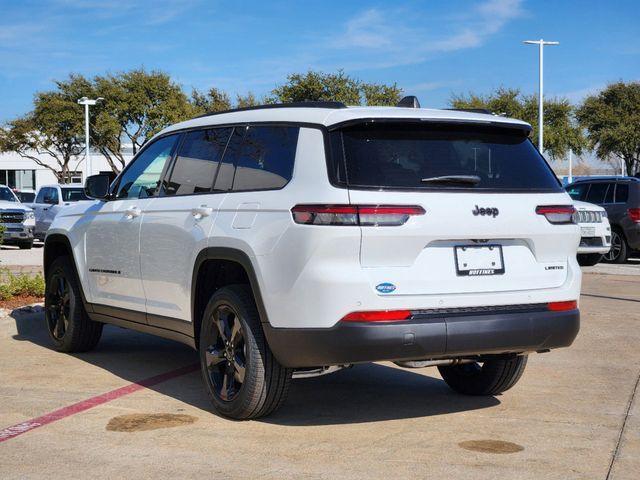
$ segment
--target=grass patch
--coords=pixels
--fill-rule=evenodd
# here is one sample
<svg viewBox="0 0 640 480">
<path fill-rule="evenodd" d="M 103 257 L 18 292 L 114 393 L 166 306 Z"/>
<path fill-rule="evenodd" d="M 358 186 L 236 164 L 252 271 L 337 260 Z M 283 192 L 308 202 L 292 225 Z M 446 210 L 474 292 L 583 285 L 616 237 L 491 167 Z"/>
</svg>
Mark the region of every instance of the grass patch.
<svg viewBox="0 0 640 480">
<path fill-rule="evenodd" d="M 0 300 L 3 301 L 11 300 L 15 297 L 43 297 L 45 290 L 45 282 L 41 273 L 34 276 L 26 274 L 16 274 L 6 271 L 0 283 Z"/>
</svg>

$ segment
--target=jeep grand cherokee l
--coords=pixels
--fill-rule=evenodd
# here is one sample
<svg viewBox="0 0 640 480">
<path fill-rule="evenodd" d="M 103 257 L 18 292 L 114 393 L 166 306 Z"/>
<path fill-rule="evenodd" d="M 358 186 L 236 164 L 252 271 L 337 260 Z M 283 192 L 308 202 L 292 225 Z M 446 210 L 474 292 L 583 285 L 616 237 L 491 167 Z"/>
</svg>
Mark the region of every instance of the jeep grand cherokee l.
<svg viewBox="0 0 640 480">
<path fill-rule="evenodd" d="M 446 383 L 459 393 L 492 396 L 513 387 L 524 371 L 528 353 L 569 346 L 578 333 L 581 273 L 575 258 L 581 232 L 573 222 L 573 203 L 528 137 L 532 127 L 520 121 L 482 113 L 396 107 L 347 107 L 336 102 L 304 103 L 243 109 L 207 115 L 166 128 L 149 141 L 113 183 L 101 175 L 88 178 L 85 192 L 96 202 L 65 207 L 54 219 L 45 242 L 46 316 L 50 336 L 59 351 L 86 351 L 97 345 L 105 322 L 185 342 L 199 351 L 204 383 L 217 413 L 240 420 L 270 414 L 284 401 L 292 375 L 327 372 L 356 363 L 388 360 L 407 366 L 438 366 Z"/>
</svg>

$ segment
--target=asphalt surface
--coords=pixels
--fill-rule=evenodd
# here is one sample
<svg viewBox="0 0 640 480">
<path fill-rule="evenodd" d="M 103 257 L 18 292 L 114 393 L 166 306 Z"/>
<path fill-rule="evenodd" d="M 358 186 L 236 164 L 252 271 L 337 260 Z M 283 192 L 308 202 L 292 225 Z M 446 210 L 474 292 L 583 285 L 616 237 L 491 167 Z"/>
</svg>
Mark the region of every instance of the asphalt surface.
<svg viewBox="0 0 640 480">
<path fill-rule="evenodd" d="M 0 319 L 0 478 L 162 478 L 375 479 L 403 478 L 640 479 L 640 402 L 636 396 L 640 374 L 640 290 L 637 277 L 585 274 L 581 331 L 573 347 L 531 356 L 524 377 L 513 389 L 500 396 L 482 398 L 464 397 L 451 392 L 434 369 L 404 370 L 388 363 L 363 365 L 325 377 L 294 380 L 287 403 L 273 416 L 258 421 L 234 422 L 212 415 L 198 372 L 190 368 L 197 360 L 195 352 L 180 344 L 108 326 L 99 347 L 93 352 L 68 356 L 51 350 L 40 310 L 5 312 Z"/>
</svg>

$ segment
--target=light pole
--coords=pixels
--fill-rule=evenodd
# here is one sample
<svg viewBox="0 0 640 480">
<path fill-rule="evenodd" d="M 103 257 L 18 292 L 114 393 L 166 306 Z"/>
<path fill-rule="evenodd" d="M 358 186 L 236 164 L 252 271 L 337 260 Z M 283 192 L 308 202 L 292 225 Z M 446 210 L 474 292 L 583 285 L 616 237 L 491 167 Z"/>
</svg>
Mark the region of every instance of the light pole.
<svg viewBox="0 0 640 480">
<path fill-rule="evenodd" d="M 526 44 L 537 44 L 539 47 L 539 109 L 538 148 L 541 153 L 544 153 L 543 134 L 543 119 L 544 115 L 543 108 L 543 50 L 545 45 L 559 45 L 559 42 L 555 41 L 545 41 L 542 39 L 538 40 L 529 40 L 522 42 Z"/>
<path fill-rule="evenodd" d="M 78 104 L 84 105 L 85 109 L 85 171 L 86 169 L 85 180 L 91 173 L 91 167 L 90 163 L 91 159 L 90 154 L 90 150 L 89 111 L 89 106 L 95 105 L 100 101 L 105 99 L 101 97 L 94 99 L 90 99 L 87 97 L 83 97 L 77 100 Z"/>
</svg>

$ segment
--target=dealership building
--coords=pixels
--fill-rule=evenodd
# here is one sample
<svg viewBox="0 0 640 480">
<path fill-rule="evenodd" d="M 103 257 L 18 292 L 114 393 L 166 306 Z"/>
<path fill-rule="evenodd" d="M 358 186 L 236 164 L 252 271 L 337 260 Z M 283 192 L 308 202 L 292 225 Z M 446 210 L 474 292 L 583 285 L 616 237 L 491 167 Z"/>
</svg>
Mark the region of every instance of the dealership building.
<svg viewBox="0 0 640 480">
<path fill-rule="evenodd" d="M 59 183 L 54 173 L 47 165 L 59 171 L 60 169 L 55 159 L 48 155 L 34 152 L 30 155 L 38 158 L 42 165 L 31 159 L 23 157 L 14 152 L 0 153 L 0 185 L 6 185 L 13 189 L 21 191 L 35 191 L 42 185 Z M 69 161 L 69 178 L 67 183 L 82 185 L 87 175 L 84 154 Z M 91 175 L 103 172 L 110 172 L 111 168 L 105 157 L 97 151 L 91 151 L 91 171 L 87 173 Z M 132 157 L 132 150 L 130 146 L 125 152 L 125 161 L 128 162 Z"/>
</svg>

